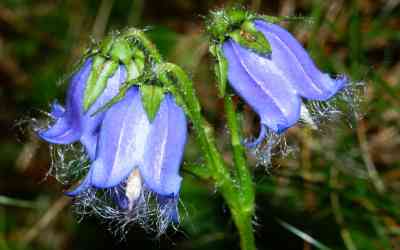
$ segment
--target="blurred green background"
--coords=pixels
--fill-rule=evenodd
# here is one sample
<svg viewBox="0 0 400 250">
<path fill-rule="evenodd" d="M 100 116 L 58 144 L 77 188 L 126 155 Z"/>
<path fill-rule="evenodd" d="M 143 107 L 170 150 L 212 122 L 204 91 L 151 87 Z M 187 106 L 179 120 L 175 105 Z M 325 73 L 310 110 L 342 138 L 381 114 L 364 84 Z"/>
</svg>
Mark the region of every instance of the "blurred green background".
<svg viewBox="0 0 400 250">
<path fill-rule="evenodd" d="M 210 10 L 238 3 L 239 1 L 142 0 L 65 0 L 0 0 L 0 250 L 31 250 L 142 249 L 238 249 L 238 236 L 225 206 L 215 187 L 184 172 L 181 213 L 184 220 L 177 231 L 171 230 L 160 238 L 147 234 L 139 227 L 133 227 L 125 237 L 113 236 L 101 220 L 88 217 L 80 221 L 72 212 L 70 200 L 62 195 L 64 187 L 47 174 L 50 164 L 48 145 L 40 141 L 29 129 L 32 117 L 40 117 L 40 110 L 48 110 L 50 102 L 56 99 L 63 100 L 67 83 L 63 81 L 91 39 L 100 39 L 109 31 L 129 26 L 145 27 L 150 37 L 168 60 L 182 65 L 190 74 L 194 80 L 208 120 L 215 126 L 222 151 L 226 148 L 227 135 L 221 101 L 217 97 L 212 70 L 212 61 L 207 51 L 207 39 L 204 35 L 204 18 Z M 249 153 L 257 187 L 257 204 L 255 226 L 258 249 L 324 249 L 323 244 L 331 249 L 400 249 L 400 0 L 302 0 L 240 1 L 251 9 L 265 14 L 310 17 L 306 21 L 282 22 L 305 46 L 322 69 L 331 73 L 346 73 L 356 82 L 364 82 L 367 86 L 362 107 L 364 119 L 350 125 L 345 119 L 329 123 L 318 132 L 298 125 L 287 132 L 287 142 L 295 151 L 287 157 L 274 157 L 270 166 L 262 166 L 260 157 Z M 254 115 L 246 105 L 242 106 L 243 126 L 248 137 L 256 132 Z M 185 162 L 201 162 L 195 143 L 190 139 L 186 152 Z"/>
</svg>

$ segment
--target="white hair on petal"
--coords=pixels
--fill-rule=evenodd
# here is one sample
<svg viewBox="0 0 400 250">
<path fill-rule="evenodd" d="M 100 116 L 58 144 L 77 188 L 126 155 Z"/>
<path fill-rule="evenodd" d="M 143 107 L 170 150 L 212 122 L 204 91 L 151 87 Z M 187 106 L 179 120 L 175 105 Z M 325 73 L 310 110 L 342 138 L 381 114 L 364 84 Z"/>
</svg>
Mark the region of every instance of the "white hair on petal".
<svg viewBox="0 0 400 250">
<path fill-rule="evenodd" d="M 301 108 L 301 117 L 299 122 L 311 126 L 312 129 L 317 130 L 321 130 L 322 125 L 329 126 L 332 122 L 336 122 L 345 120 L 351 128 L 355 122 L 363 116 L 360 110 L 365 90 L 365 82 L 354 82 L 348 84 L 333 97 L 326 101 L 315 101 L 303 100 L 304 103 Z M 276 156 L 285 157 L 296 151 L 296 146 L 289 146 L 287 143 L 285 134 L 277 134 L 270 130 L 267 130 L 266 136 L 262 143 L 258 144 L 255 148 L 249 151 L 255 155 L 257 166 L 264 166 L 268 171 L 272 164 L 272 158 Z M 245 142 L 249 140 L 250 139 L 246 139 Z"/>
<path fill-rule="evenodd" d="M 77 181 L 87 174 L 89 166 L 89 160 L 83 148 L 80 144 L 76 143 L 75 144 L 61 145 L 50 144 L 50 148 L 51 166 L 49 170 L 49 174 L 53 176 L 61 183 L 65 185 L 69 185 Z"/>
<path fill-rule="evenodd" d="M 157 200 L 157 195 L 146 188 L 143 183 L 140 196 L 136 200 L 135 204 L 133 204 L 131 208 L 127 207 L 123 207 L 117 202 L 118 198 L 129 199 L 125 196 L 126 182 L 113 188 L 103 189 L 90 188 L 76 197 L 74 204 L 74 212 L 82 218 L 93 215 L 102 219 L 108 225 L 110 232 L 123 238 L 133 224 L 138 224 L 148 232 L 156 233 L 157 237 L 165 233 L 171 223 L 170 214 L 171 210 L 176 206 L 176 201 L 172 199 L 166 204 L 161 205 Z"/>
<path fill-rule="evenodd" d="M 321 125 L 329 125 L 329 123 L 334 122 L 346 120 L 345 121 L 351 128 L 355 122 L 362 117 L 361 106 L 365 90 L 365 82 L 355 82 L 353 83 L 349 83 L 334 96 L 330 99 L 326 101 L 304 101 L 306 107 L 313 121 L 318 128 Z M 303 119 L 301 121 L 307 124 L 307 120 Z"/>
</svg>

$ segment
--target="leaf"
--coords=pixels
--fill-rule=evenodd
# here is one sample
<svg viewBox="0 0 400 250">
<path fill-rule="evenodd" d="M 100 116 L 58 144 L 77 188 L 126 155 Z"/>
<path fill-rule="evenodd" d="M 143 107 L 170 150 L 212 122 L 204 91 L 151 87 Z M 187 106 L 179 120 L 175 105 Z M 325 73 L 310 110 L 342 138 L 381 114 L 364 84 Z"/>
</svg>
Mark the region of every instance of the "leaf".
<svg viewBox="0 0 400 250">
<path fill-rule="evenodd" d="M 214 45 L 214 46 L 210 48 L 211 52 L 216 58 L 217 62 L 214 66 L 214 68 L 218 83 L 217 84 L 219 92 L 220 97 L 224 97 L 226 90 L 228 67 L 228 63 L 226 59 L 223 54 L 221 46 Z"/>
<path fill-rule="evenodd" d="M 5 196 L 0 196 L 0 205 L 12 206 L 26 208 L 34 208 L 38 206 L 33 202 L 23 200 L 19 199 L 12 198 Z"/>
<path fill-rule="evenodd" d="M 326 250 L 330 250 L 330 248 L 326 246 L 317 240 L 312 237 L 308 234 L 307 234 L 293 226 L 279 219 L 277 219 L 278 223 L 288 230 L 300 238 L 319 249 Z"/>
<path fill-rule="evenodd" d="M 155 117 L 161 103 L 164 98 L 164 90 L 160 87 L 152 85 L 142 85 L 141 88 L 142 102 L 145 110 L 150 121 L 152 121 Z"/>
</svg>

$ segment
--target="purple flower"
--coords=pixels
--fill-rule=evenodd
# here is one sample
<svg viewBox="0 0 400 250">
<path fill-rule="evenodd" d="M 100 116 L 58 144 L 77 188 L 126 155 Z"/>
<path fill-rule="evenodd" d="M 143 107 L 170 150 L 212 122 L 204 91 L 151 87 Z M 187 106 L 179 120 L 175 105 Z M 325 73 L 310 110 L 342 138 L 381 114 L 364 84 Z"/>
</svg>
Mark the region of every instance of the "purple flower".
<svg viewBox="0 0 400 250">
<path fill-rule="evenodd" d="M 259 54 L 251 50 L 240 45 L 232 39 L 226 40 L 223 45 L 223 52 L 228 64 L 228 80 L 233 88 L 254 110 L 259 115 L 261 124 L 261 130 L 260 135 L 253 146 L 260 142 L 266 134 L 266 127 L 276 133 L 281 133 L 296 123 L 300 117 L 300 111 L 302 103 L 302 98 L 312 100 L 325 101 L 335 95 L 338 91 L 344 87 L 348 79 L 344 77 L 332 78 L 327 74 L 320 71 L 316 66 L 306 51 L 292 35 L 280 26 L 256 19 L 253 23 L 254 27 L 264 35 L 270 44 L 271 52 L 265 55 Z"/>
<path fill-rule="evenodd" d="M 55 144 L 70 144 L 79 141 L 83 144 L 90 159 L 93 159 L 96 151 L 97 139 L 98 131 L 105 113 L 99 113 L 93 116 L 94 113 L 114 96 L 119 92 L 119 86 L 126 80 L 126 71 L 124 66 L 120 65 L 113 75 L 108 79 L 106 87 L 90 108 L 84 112 L 83 101 L 84 103 L 84 93 L 87 85 L 88 79 L 92 69 L 93 59 L 87 59 L 81 68 L 72 77 L 67 94 L 66 101 L 66 109 L 57 103 L 53 103 L 50 115 L 55 119 L 55 123 L 47 129 L 39 132 L 39 136 L 46 141 Z"/>
<path fill-rule="evenodd" d="M 178 217 L 176 209 L 181 182 L 179 171 L 187 135 L 187 121 L 183 110 L 176 104 L 173 96 L 169 92 L 165 95 L 155 116 L 154 120 L 150 121 L 142 103 L 141 91 L 137 87 L 132 87 L 121 101 L 115 104 L 107 110 L 99 132 L 98 147 L 94 161 L 91 163 L 89 171 L 86 177 L 76 189 L 66 194 L 73 196 L 78 195 L 89 188 L 101 189 L 122 188 L 126 191 L 116 197 L 117 203 L 123 208 L 131 210 L 141 202 L 143 191 L 155 194 L 161 209 L 167 213 L 168 218 L 177 221 Z"/>
</svg>

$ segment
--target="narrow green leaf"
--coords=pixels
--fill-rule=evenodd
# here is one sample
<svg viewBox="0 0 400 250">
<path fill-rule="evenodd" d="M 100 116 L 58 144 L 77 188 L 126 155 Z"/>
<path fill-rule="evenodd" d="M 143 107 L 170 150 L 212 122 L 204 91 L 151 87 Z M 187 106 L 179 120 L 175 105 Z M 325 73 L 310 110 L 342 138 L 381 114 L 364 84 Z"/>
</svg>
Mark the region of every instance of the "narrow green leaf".
<svg viewBox="0 0 400 250">
<path fill-rule="evenodd" d="M 93 62 L 92 70 L 89 76 L 85 91 L 84 98 L 84 109 L 86 112 L 89 108 L 101 94 L 106 87 L 108 79 L 112 76 L 118 67 L 118 63 L 113 61 L 109 61 L 105 62 L 105 59 L 101 57 L 96 57 Z"/>
<path fill-rule="evenodd" d="M 219 92 L 220 97 L 224 97 L 226 89 L 227 80 L 228 62 L 224 56 L 222 50 L 221 46 L 217 45 L 215 45 L 210 48 L 211 53 L 216 57 L 217 62 L 214 66 L 215 73 L 217 78 L 217 84 Z"/>
<path fill-rule="evenodd" d="M 183 170 L 188 172 L 199 177 L 203 179 L 209 179 L 212 177 L 210 172 L 210 168 L 205 164 L 184 164 L 183 166 Z"/>
<path fill-rule="evenodd" d="M 152 121 L 155 117 L 161 103 L 164 98 L 164 90 L 160 87 L 152 85 L 143 85 L 142 87 L 141 85 L 142 102 L 145 110 L 147 114 L 150 121 Z"/>
<path fill-rule="evenodd" d="M 218 52 L 217 56 L 218 64 L 214 66 L 216 66 L 216 77 L 217 75 L 219 93 L 220 97 L 224 97 L 226 90 L 228 69 L 228 62 L 224 56 L 222 52 L 222 49 L 219 49 Z"/>
<path fill-rule="evenodd" d="M 312 237 L 308 234 L 287 223 L 279 219 L 276 219 L 280 225 L 281 225 L 286 229 L 305 241 L 319 249 L 326 250 L 330 250 L 330 248 L 326 246 L 317 240 Z"/>
<path fill-rule="evenodd" d="M 11 206 L 26 208 L 34 208 L 38 206 L 33 202 L 23 200 L 14 198 L 12 198 L 5 196 L 0 196 L 0 205 Z"/>
</svg>

